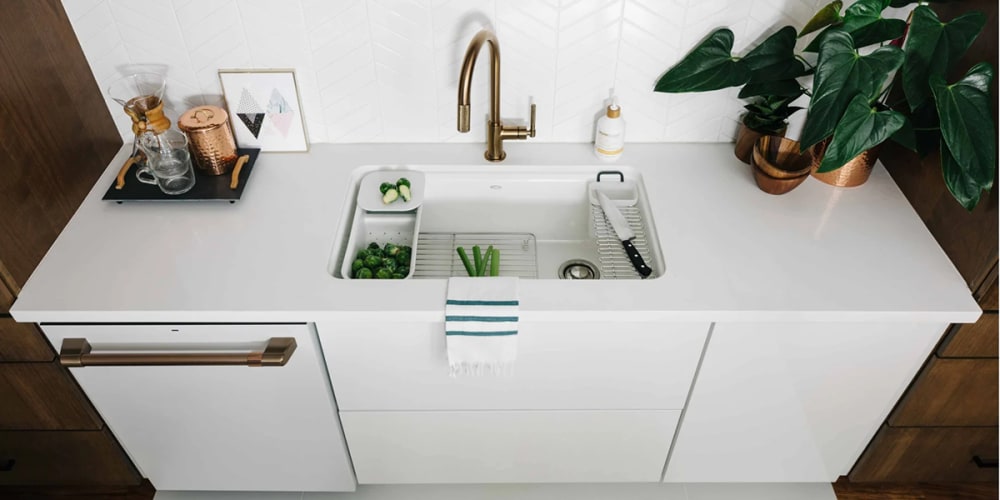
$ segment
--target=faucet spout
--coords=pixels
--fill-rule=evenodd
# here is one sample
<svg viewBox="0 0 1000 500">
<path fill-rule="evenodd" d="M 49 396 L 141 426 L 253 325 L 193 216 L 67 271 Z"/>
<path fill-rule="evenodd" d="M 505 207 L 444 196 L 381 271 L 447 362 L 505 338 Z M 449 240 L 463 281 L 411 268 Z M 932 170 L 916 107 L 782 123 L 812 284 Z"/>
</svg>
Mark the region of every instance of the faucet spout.
<svg viewBox="0 0 1000 500">
<path fill-rule="evenodd" d="M 483 29 L 473 37 L 465 53 L 459 77 L 458 87 L 457 130 L 463 133 L 470 131 L 471 103 L 471 83 L 476 60 L 484 44 L 489 44 L 490 50 L 490 113 L 487 126 L 487 149 L 485 156 L 488 161 L 502 161 L 506 155 L 503 149 L 503 139 L 524 139 L 535 136 L 535 105 L 531 104 L 531 118 L 530 129 L 523 127 L 504 127 L 500 115 L 500 58 L 499 43 L 495 34 L 488 29 Z"/>
</svg>

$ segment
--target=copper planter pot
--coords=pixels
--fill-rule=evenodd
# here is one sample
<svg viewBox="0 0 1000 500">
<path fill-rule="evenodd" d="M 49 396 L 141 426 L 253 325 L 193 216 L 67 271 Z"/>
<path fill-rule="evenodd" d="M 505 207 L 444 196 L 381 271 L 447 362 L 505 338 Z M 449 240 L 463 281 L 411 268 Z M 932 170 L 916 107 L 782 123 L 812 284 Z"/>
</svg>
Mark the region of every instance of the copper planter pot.
<svg viewBox="0 0 1000 500">
<path fill-rule="evenodd" d="M 747 164 L 751 163 L 753 148 L 758 139 L 768 134 L 761 133 L 751 129 L 741 123 L 739 127 L 734 150 L 736 157 L 741 161 Z M 782 128 L 776 136 L 784 136 L 786 129 Z"/>
<path fill-rule="evenodd" d="M 811 147 L 812 157 L 812 176 L 820 181 L 830 185 L 841 187 L 854 187 L 863 184 L 868 180 L 881 148 L 880 145 L 867 150 L 855 157 L 839 168 L 830 172 L 820 173 L 816 172 L 822 162 L 823 156 L 829 143 L 829 138 Z"/>
<path fill-rule="evenodd" d="M 786 193 L 798 186 L 807 178 L 812 167 L 812 158 L 809 152 L 800 153 L 800 143 L 796 141 L 777 136 L 763 136 L 753 146 L 751 164 L 755 181 L 760 189 L 769 194 L 778 195 Z"/>
</svg>

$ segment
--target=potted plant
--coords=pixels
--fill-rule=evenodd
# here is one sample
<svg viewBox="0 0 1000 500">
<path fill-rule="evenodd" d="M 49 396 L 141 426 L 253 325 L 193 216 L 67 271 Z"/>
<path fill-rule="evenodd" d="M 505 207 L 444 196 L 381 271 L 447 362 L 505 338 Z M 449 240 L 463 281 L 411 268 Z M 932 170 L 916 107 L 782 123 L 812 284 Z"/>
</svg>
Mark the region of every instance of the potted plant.
<svg viewBox="0 0 1000 500">
<path fill-rule="evenodd" d="M 716 30 L 681 61 L 661 77 L 653 90 L 659 92 L 702 92 L 743 85 L 738 97 L 752 100 L 742 118 L 735 151 L 737 157 L 745 163 L 750 163 L 751 151 L 756 140 L 764 135 L 784 136 L 788 117 L 801 108 L 790 105 L 806 91 L 795 78 L 808 74 L 807 66 L 794 55 L 796 36 L 794 28 L 788 26 L 773 34 L 742 58 L 735 58 L 731 55 L 734 39 L 733 32 L 726 28 Z"/>
<path fill-rule="evenodd" d="M 821 30 L 805 51 L 818 51 L 816 65 L 806 70 L 814 75 L 807 116 L 800 140 L 803 150 L 811 148 L 816 159 L 816 176 L 835 171 L 859 156 L 874 158 L 873 150 L 890 138 L 923 155 L 938 147 L 945 183 L 955 199 L 969 211 L 978 203 L 983 190 L 991 190 L 995 175 L 996 155 L 995 128 L 990 112 L 988 89 L 994 70 L 987 62 L 974 65 L 960 80 L 949 84 L 944 77 L 979 34 L 986 20 L 980 12 L 970 12 L 944 23 L 928 4 L 917 5 L 908 22 L 881 17 L 886 7 L 913 4 L 914 0 L 858 0 L 841 14 L 839 1 L 824 7 L 805 27 L 800 36 L 812 31 Z M 731 56 L 731 43 L 714 51 L 700 50 L 717 36 L 718 30 L 663 76 L 656 90 L 676 92 L 703 91 L 682 82 L 704 80 L 721 83 L 716 89 L 751 82 L 738 64 L 770 41 L 772 36 L 741 59 Z M 872 52 L 862 55 L 858 49 L 878 45 Z M 890 103 L 890 96 L 901 94 L 906 98 Z M 730 63 L 720 60 L 727 55 Z"/>
</svg>

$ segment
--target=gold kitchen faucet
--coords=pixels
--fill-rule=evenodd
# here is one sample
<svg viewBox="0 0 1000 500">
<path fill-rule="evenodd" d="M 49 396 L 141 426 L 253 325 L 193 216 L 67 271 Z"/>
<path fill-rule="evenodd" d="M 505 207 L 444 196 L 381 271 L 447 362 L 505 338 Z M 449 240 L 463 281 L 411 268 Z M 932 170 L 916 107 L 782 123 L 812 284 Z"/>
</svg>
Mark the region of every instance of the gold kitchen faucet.
<svg viewBox="0 0 1000 500">
<path fill-rule="evenodd" d="M 504 126 L 500 117 L 500 61 L 499 44 L 495 34 L 487 29 L 483 29 L 473 37 L 465 53 L 458 84 L 458 131 L 464 133 L 470 131 L 470 98 L 471 82 L 476 59 L 484 43 L 488 42 L 490 47 L 490 83 L 491 105 L 488 120 L 485 158 L 490 161 L 502 161 L 506 156 L 502 141 L 510 139 L 525 139 L 535 136 L 535 104 L 530 105 L 530 128 L 519 126 Z"/>
</svg>

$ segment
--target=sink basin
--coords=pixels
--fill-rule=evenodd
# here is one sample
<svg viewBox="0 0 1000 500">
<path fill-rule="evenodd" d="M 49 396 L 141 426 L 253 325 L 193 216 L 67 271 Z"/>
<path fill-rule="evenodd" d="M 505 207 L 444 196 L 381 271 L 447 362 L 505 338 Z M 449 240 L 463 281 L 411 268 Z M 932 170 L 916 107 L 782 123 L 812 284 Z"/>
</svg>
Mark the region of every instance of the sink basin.
<svg viewBox="0 0 1000 500">
<path fill-rule="evenodd" d="M 590 192 L 602 169 L 588 166 L 522 166 L 505 164 L 493 166 L 448 166 L 418 165 L 392 168 L 362 167 L 355 172 L 351 193 L 356 194 L 361 179 L 370 172 L 384 170 L 417 170 L 423 175 L 422 197 L 420 206 L 404 212 L 393 212 L 394 230 L 385 233 L 387 238 L 412 239 L 415 252 L 412 278 L 441 278 L 467 275 L 454 249 L 461 244 L 472 256 L 472 246 L 478 244 L 484 251 L 490 244 L 501 250 L 501 275 L 516 275 L 525 278 L 550 279 L 567 278 L 638 279 L 639 275 L 633 269 Z M 662 276 L 664 267 L 641 176 L 633 168 L 617 165 L 612 168 L 628 182 L 621 182 L 618 174 L 601 174 L 600 188 L 619 203 L 637 236 L 634 243 L 654 271 L 651 278 Z M 363 229 L 367 238 L 379 239 L 379 233 L 372 233 L 366 219 L 355 212 L 353 200 L 349 200 L 351 209 L 340 227 L 355 226 L 339 235 L 342 242 Z M 359 248 L 340 243 L 330 269 L 342 270 L 344 255 L 352 255 Z M 399 217 L 406 213 L 412 218 L 412 234 L 398 229 Z M 629 186 L 632 197 L 626 192 L 617 198 L 614 190 L 623 191 L 619 186 Z M 342 277 L 350 271 L 333 271 L 334 276 Z M 383 215 L 364 212 L 367 217 L 379 217 Z"/>
</svg>

